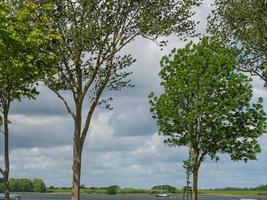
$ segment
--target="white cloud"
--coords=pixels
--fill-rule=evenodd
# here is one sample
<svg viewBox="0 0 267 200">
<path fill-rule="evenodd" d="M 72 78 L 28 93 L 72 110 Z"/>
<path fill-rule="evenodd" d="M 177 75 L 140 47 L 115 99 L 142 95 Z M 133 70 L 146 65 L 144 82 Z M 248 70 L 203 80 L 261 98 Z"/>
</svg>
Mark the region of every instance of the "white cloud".
<svg viewBox="0 0 267 200">
<path fill-rule="evenodd" d="M 133 73 L 132 78 L 136 87 L 111 94 L 115 97 L 114 104 L 114 110 L 110 111 L 98 109 L 93 119 L 83 153 L 82 182 L 89 186 L 102 186 L 114 184 L 128 187 L 132 186 L 148 188 L 158 184 L 171 184 L 181 188 L 185 183 L 185 175 L 183 167 L 183 160 L 187 159 L 187 148 L 169 148 L 163 144 L 163 137 L 156 135 L 156 125 L 149 111 L 147 95 L 152 91 L 160 92 L 160 80 L 158 76 L 160 69 L 159 63 L 162 56 L 168 54 L 171 49 L 183 47 L 185 43 L 179 40 L 174 36 L 170 36 L 168 47 L 162 51 L 155 43 L 142 39 L 138 39 L 123 51 L 131 54 L 138 60 L 132 67 Z M 45 87 L 41 87 L 41 92 L 36 101 L 23 100 L 14 104 L 12 108 L 11 125 L 11 177 L 43 178 L 48 185 L 63 186 L 71 186 L 72 145 L 73 121 L 58 98 Z M 208 160 L 202 165 L 200 173 L 200 187 L 253 186 L 261 184 L 266 184 L 267 176 L 265 172 L 267 163 L 267 137 L 263 136 L 260 141 L 263 146 L 263 153 L 259 155 L 258 161 L 245 164 L 232 162 L 227 158 L 223 156 L 222 160 L 217 163 Z M 255 97 L 262 96 L 267 99 L 266 89 L 262 87 L 262 82 L 256 79 L 253 84 Z M 209 0 L 206 0 L 204 5 L 199 10 L 196 18 L 203 21 L 210 9 Z M 204 32 L 206 25 L 205 22 L 198 27 L 199 31 Z M 4 160 L 0 157 L 0 166 Z M 0 137 L 1 144 L 4 138 Z"/>
</svg>

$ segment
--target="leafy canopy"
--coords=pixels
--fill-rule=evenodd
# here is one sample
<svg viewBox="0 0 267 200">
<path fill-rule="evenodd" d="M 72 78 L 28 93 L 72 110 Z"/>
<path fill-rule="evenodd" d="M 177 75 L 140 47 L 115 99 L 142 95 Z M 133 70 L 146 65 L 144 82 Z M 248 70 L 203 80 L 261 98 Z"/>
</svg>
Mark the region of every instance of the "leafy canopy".
<svg viewBox="0 0 267 200">
<path fill-rule="evenodd" d="M 194 32 L 195 23 L 191 18 L 194 14 L 192 8 L 198 5 L 201 0 L 116 0 L 112 1 L 108 0 L 56 0 L 53 18 L 58 31 L 62 37 L 60 44 L 60 62 L 58 66 L 57 74 L 47 81 L 47 85 L 61 99 L 74 120 L 80 137 L 77 141 L 81 141 L 82 146 L 87 134 L 94 110 L 100 103 L 104 108 L 111 109 L 110 105 L 111 97 L 102 97 L 104 90 L 120 90 L 125 87 L 131 87 L 133 86 L 129 77 L 132 72 L 127 68 L 132 65 L 135 61 L 130 54 L 124 54 L 120 51 L 138 37 L 148 38 L 155 41 L 161 36 L 166 36 L 174 33 L 180 36 L 185 35 L 192 35 Z M 73 99 L 66 98 L 64 90 L 72 94 Z M 83 106 L 86 105 L 85 117 L 81 116 Z M 75 108 L 70 106 L 75 104 Z"/>
<path fill-rule="evenodd" d="M 1 98 L 15 99 L 19 99 L 22 97 L 34 97 L 37 93 L 36 87 L 33 84 L 37 81 L 42 79 L 54 72 L 53 65 L 54 67 L 57 58 L 55 52 L 55 44 L 59 37 L 52 25 L 51 20 L 49 16 L 53 7 L 50 3 L 39 3 L 32 0 L 24 1 L 20 4 L 14 4 L 7 2 L 2 2 L 0 6 L 0 87 L 0 92 Z"/>
<path fill-rule="evenodd" d="M 50 88 L 54 90 L 69 90 L 74 93 L 75 99 L 81 93 L 88 94 L 89 99 L 93 98 L 98 94 L 99 88 L 106 87 L 112 90 L 120 90 L 122 87 L 131 86 L 127 78 L 131 73 L 125 68 L 130 66 L 135 60 L 129 55 L 123 55 L 118 52 L 137 37 L 140 36 L 154 40 L 159 37 L 169 35 L 175 33 L 180 36 L 186 34 L 192 35 L 194 31 L 195 22 L 189 18 L 194 15 L 192 8 L 199 4 L 200 0 L 163 0 L 116 0 L 112 1 L 108 0 L 104 0 L 100 1 L 96 0 L 91 1 L 85 0 L 60 0 L 54 1 L 56 6 L 54 17 L 58 30 L 62 36 L 61 48 L 61 62 L 58 71 L 58 75 L 48 83 Z"/>
<path fill-rule="evenodd" d="M 209 30 L 212 34 L 221 39 L 224 44 L 235 46 L 242 50 L 242 54 L 239 58 L 239 63 L 242 70 L 249 72 L 253 75 L 256 75 L 263 79 L 266 83 L 267 79 L 267 18 L 267 4 L 266 0 L 215 0 L 215 8 L 212 14 L 209 18 Z"/>
<path fill-rule="evenodd" d="M 149 96 L 151 105 L 151 110 L 156 118 L 160 133 L 166 137 L 165 142 L 172 146 L 187 146 L 200 156 L 200 161 L 207 155 L 217 159 L 218 153 L 228 153 L 233 160 L 243 160 L 256 159 L 256 153 L 260 153 L 260 147 L 257 141 L 258 137 L 262 135 L 266 128 L 266 116 L 262 104 L 262 97 L 255 103 L 251 104 L 251 100 L 253 93 L 250 79 L 243 74 L 236 68 L 238 51 L 234 49 L 225 48 L 217 40 L 204 38 L 197 44 L 190 43 L 185 48 L 177 50 L 175 48 L 170 55 L 163 57 L 161 64 L 161 68 L 160 76 L 162 80 L 161 84 L 164 90 L 163 94 L 158 97 L 153 93 Z"/>
</svg>

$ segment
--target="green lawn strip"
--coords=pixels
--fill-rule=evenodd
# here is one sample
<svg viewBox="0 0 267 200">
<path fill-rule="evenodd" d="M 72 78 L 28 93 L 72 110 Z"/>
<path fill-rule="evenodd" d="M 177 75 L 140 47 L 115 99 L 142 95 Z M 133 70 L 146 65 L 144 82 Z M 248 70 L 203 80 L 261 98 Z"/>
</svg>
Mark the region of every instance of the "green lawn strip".
<svg viewBox="0 0 267 200">
<path fill-rule="evenodd" d="M 267 189 L 266 191 L 254 190 L 199 190 L 199 194 L 202 195 L 210 195 L 229 196 L 267 196 Z M 117 194 L 157 194 L 161 192 L 160 190 L 142 189 L 126 188 L 124 189 L 118 189 Z M 81 188 L 81 193 L 84 194 L 106 194 L 108 190 L 104 189 L 97 189 Z M 56 188 L 52 189 L 47 189 L 47 192 L 50 193 L 69 194 L 71 194 L 71 189 L 69 188 Z M 181 194 L 184 192 L 180 189 L 177 189 L 175 193 L 176 194 Z M 163 190 L 162 193 L 167 193 L 169 192 Z"/>
<path fill-rule="evenodd" d="M 231 196 L 263 196 L 267 195 L 267 191 L 248 190 L 217 190 L 200 190 L 199 193 L 201 195 L 214 195 Z"/>
</svg>

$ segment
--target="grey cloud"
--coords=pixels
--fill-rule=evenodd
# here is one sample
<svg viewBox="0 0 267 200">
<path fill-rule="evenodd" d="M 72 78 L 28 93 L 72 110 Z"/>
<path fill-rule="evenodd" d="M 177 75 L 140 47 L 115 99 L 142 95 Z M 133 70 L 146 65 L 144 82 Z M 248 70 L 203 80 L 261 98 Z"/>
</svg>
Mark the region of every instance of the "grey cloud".
<svg viewBox="0 0 267 200">
<path fill-rule="evenodd" d="M 154 120 L 152 119 L 151 114 L 148 109 L 148 100 L 146 99 L 141 99 L 141 101 L 132 101 L 131 98 L 122 98 L 117 101 L 117 106 L 121 108 L 114 111 L 110 120 L 110 124 L 114 127 L 114 135 L 117 136 L 139 136 L 137 135 L 143 136 L 149 134 L 153 134 L 156 130 L 156 125 Z M 127 107 L 123 107 L 123 103 L 120 104 L 121 101 L 124 101 L 128 103 Z"/>
<path fill-rule="evenodd" d="M 60 145 L 64 145 L 71 144 L 72 140 L 73 127 L 71 119 L 66 117 L 58 116 L 50 116 L 48 117 L 32 115 L 29 116 L 25 115 L 11 115 L 11 119 L 12 123 L 10 126 L 10 145 L 11 149 L 21 148 L 44 147 L 52 147 Z M 3 137 L 0 137 L 0 142 L 3 143 Z"/>
<path fill-rule="evenodd" d="M 105 96 L 114 96 L 113 110 L 109 111 L 98 108 L 94 116 L 83 154 L 82 183 L 88 186 L 102 186 L 117 184 L 121 186 L 147 188 L 160 184 L 170 184 L 181 188 L 185 183 L 185 173 L 183 167 L 183 160 L 187 159 L 187 148 L 168 148 L 162 142 L 163 138 L 157 135 L 157 127 L 149 112 L 147 96 L 151 91 L 161 92 L 159 74 L 160 68 L 159 62 L 162 56 L 167 54 L 175 47 L 182 47 L 186 43 L 179 41 L 176 36 L 171 36 L 167 48 L 162 51 L 155 43 L 140 38 L 125 49 L 123 53 L 132 53 L 133 57 L 137 58 L 137 62 L 132 67 L 133 73 L 132 78 L 136 87 L 116 92 L 105 91 Z M 73 125 L 71 117 L 67 113 L 61 101 L 50 91 L 44 87 L 40 87 L 41 92 L 36 101 L 24 100 L 13 105 L 11 119 L 11 177 L 43 178 L 47 185 L 62 186 L 71 186 L 72 146 L 72 139 Z M 258 157 L 258 161 L 246 163 L 234 163 L 226 156 L 222 156 L 220 161 L 216 163 L 207 159 L 202 165 L 200 173 L 200 187 L 204 188 L 208 187 L 243 186 L 255 186 L 261 184 L 266 184 L 267 176 L 265 172 L 267 167 L 266 153 L 267 137 L 263 136 L 260 141 L 263 147 L 263 151 Z M 267 97 L 266 89 L 262 87 L 262 82 L 255 80 L 254 85 L 255 98 L 259 96 Z M 206 16 L 210 1 L 206 0 L 198 12 L 197 18 L 203 21 Z M 201 23 L 199 28 L 200 32 L 204 32 L 206 24 Z M 4 137 L 0 136 L 1 145 Z M 1 156 L 0 165 L 4 164 Z M 267 108 L 266 100 L 263 106 Z M 71 97 L 66 93 L 67 98 Z"/>
<path fill-rule="evenodd" d="M 36 100 L 29 100 L 24 98 L 21 102 L 16 101 L 12 103 L 11 110 L 11 114 L 35 115 L 42 115 L 46 116 L 59 115 L 67 115 L 67 112 L 61 101 L 56 96 L 56 95 L 47 88 L 44 86 L 40 86 L 38 89 L 40 93 L 36 98 Z"/>
</svg>

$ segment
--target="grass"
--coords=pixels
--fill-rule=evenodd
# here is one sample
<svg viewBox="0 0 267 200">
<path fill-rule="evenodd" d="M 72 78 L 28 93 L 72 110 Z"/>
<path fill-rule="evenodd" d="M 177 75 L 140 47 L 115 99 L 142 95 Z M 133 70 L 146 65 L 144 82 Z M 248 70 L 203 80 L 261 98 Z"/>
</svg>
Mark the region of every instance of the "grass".
<svg viewBox="0 0 267 200">
<path fill-rule="evenodd" d="M 201 190 L 200 189 L 199 194 L 204 195 L 215 195 L 232 196 L 263 196 L 267 195 L 267 191 L 248 190 Z"/>
<path fill-rule="evenodd" d="M 262 196 L 267 195 L 267 189 L 266 191 L 248 190 L 199 190 L 199 194 L 202 195 L 210 195 L 229 196 Z M 144 189 L 124 188 L 126 189 L 118 189 L 117 193 L 120 194 L 156 194 L 161 192 L 158 190 Z M 81 193 L 84 194 L 106 194 L 108 190 L 104 189 L 97 189 L 81 188 Z M 56 193 L 69 194 L 71 193 L 71 189 L 67 188 L 62 188 L 64 189 L 58 188 L 54 188 L 56 189 L 48 189 L 47 192 L 52 193 Z M 176 194 L 182 194 L 182 190 L 178 189 L 177 189 L 175 193 Z M 168 193 L 168 191 L 161 191 L 164 193 Z"/>
</svg>

